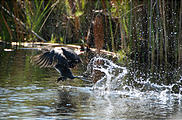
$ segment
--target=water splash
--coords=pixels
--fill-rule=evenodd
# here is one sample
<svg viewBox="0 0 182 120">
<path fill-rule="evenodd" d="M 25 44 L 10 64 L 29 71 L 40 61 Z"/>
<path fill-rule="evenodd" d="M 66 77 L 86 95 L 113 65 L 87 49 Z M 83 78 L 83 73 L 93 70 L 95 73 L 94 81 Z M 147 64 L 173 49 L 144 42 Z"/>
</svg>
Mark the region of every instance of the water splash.
<svg viewBox="0 0 182 120">
<path fill-rule="evenodd" d="M 132 79 L 133 81 L 130 80 L 127 76 L 129 72 L 128 71 L 126 67 L 122 67 L 105 58 L 99 57 L 95 57 L 90 60 L 90 61 L 87 67 L 87 69 L 86 73 L 89 74 L 92 79 L 96 79 L 94 84 L 93 89 L 99 91 L 99 94 L 103 94 L 101 95 L 108 94 L 114 94 L 126 96 L 143 98 L 143 97 L 151 99 L 157 99 L 163 101 L 169 101 L 169 99 L 171 99 L 182 98 L 181 94 L 182 92 L 182 88 L 180 84 L 182 80 L 182 78 L 178 81 L 174 83 L 169 85 L 159 84 L 151 82 L 151 77 L 147 78 L 147 80 L 143 80 L 142 78 L 138 78 Z M 174 92 L 174 89 L 177 89 L 177 92 Z"/>
<path fill-rule="evenodd" d="M 169 115 L 173 115 L 176 111 L 180 113 L 182 112 L 181 106 L 182 98 L 181 94 L 173 93 L 173 87 L 181 83 L 182 76 L 179 81 L 173 84 L 169 85 L 159 84 L 152 82 L 152 78 L 148 77 L 146 80 L 141 77 L 135 77 L 131 79 L 129 76 L 130 72 L 127 67 L 122 67 L 109 60 L 105 58 L 99 57 L 95 57 L 88 63 L 86 74 L 95 82 L 93 87 L 82 87 L 64 86 L 60 89 L 59 93 L 63 93 L 60 96 L 61 100 L 58 105 L 64 106 L 69 110 L 70 105 L 75 105 L 78 101 L 83 100 L 90 107 L 86 107 L 83 105 L 84 109 L 86 108 L 86 114 L 90 115 L 89 117 L 93 119 L 96 115 L 98 117 L 95 119 L 119 119 L 123 118 L 130 119 L 157 119 L 174 118 Z M 76 102 L 70 102 L 76 98 Z M 80 99 L 76 97 L 81 96 Z M 77 108 L 73 106 L 74 110 Z M 68 95 L 68 97 L 63 96 Z M 177 117 L 181 116 L 179 114 Z M 67 92 L 68 94 L 64 94 Z"/>
<path fill-rule="evenodd" d="M 99 57 L 95 57 L 91 59 L 87 67 L 87 69 L 86 73 L 91 75 L 89 76 L 96 82 L 94 86 L 93 85 L 93 89 L 97 89 L 110 91 L 115 90 L 121 85 L 122 81 L 122 80 L 127 73 L 127 69 L 124 67 L 119 66 L 115 64 L 111 61 L 105 58 Z"/>
</svg>

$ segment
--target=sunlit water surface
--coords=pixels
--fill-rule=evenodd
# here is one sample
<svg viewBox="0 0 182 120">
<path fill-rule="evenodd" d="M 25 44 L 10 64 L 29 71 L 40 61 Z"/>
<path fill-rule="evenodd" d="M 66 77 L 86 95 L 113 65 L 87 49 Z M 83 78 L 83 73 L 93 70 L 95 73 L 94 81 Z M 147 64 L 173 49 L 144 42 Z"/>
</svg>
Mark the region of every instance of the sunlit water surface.
<svg viewBox="0 0 182 120">
<path fill-rule="evenodd" d="M 105 73 L 94 86 L 91 83 L 82 81 L 78 79 L 70 80 L 57 84 L 55 82 L 59 75 L 54 69 L 40 69 L 39 67 L 35 66 L 30 63 L 30 56 L 37 54 L 37 49 L 20 49 L 12 51 L 4 51 L 2 48 L 0 55 L 0 119 L 66 119 L 92 119 L 105 120 L 107 119 L 112 120 L 119 119 L 123 120 L 128 119 L 182 119 L 182 97 L 180 93 L 181 88 L 179 86 L 179 93 L 172 93 L 172 85 L 162 85 L 154 84 L 149 81 L 140 81 L 136 79 L 134 82 L 142 84 L 142 89 L 128 84 L 129 79 L 127 77 L 129 73 L 128 68 L 119 66 L 115 64 L 111 61 L 104 58 L 94 58 L 90 69 L 88 66 L 87 71 L 93 76 L 95 70 Z M 80 65 L 72 71 L 76 75 L 81 75 L 86 69 L 86 67 Z M 182 78 L 177 80 L 175 84 L 176 84 L 182 80 Z M 96 64 L 98 60 L 100 60 L 99 64 Z"/>
</svg>

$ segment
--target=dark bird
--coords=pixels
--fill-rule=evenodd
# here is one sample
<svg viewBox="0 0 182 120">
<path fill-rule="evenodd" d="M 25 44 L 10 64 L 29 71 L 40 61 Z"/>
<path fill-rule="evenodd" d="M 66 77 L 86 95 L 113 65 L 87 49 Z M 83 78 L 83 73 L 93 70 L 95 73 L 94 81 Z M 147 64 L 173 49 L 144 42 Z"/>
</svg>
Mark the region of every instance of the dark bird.
<svg viewBox="0 0 182 120">
<path fill-rule="evenodd" d="M 71 71 L 70 68 L 74 68 L 78 63 L 81 63 L 81 59 L 80 58 L 73 50 L 66 47 L 56 47 L 49 50 L 49 49 L 42 50 L 45 51 L 41 54 L 34 56 L 32 60 L 38 65 L 42 68 L 43 67 L 54 67 L 61 75 L 57 80 L 58 83 L 61 79 L 63 81 L 67 79 L 68 78 L 72 79 L 76 78 L 80 78 L 78 76 L 74 76 Z"/>
</svg>

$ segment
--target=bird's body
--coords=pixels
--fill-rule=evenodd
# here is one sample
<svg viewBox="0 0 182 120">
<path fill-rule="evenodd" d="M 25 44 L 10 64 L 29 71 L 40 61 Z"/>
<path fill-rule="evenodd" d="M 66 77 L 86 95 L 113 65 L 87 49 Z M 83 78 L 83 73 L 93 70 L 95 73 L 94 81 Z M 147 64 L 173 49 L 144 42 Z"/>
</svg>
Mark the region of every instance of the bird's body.
<svg viewBox="0 0 182 120">
<path fill-rule="evenodd" d="M 33 57 L 33 61 L 41 67 L 53 67 L 61 74 L 60 78 L 58 78 L 57 82 L 59 82 L 61 80 L 66 80 L 68 78 L 73 79 L 77 77 L 75 75 L 74 77 L 70 69 L 76 66 L 76 64 L 80 63 L 81 61 L 80 57 L 71 49 L 64 47 L 57 47 L 50 50 L 47 50 L 47 49 L 41 54 Z"/>
</svg>

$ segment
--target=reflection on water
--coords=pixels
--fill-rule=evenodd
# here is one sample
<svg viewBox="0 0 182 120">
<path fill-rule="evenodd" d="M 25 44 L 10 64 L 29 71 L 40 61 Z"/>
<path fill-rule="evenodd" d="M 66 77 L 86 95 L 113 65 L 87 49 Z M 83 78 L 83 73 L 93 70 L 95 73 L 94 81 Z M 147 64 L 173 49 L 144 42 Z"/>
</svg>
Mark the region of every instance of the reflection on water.
<svg viewBox="0 0 182 120">
<path fill-rule="evenodd" d="M 130 83 L 129 75 L 123 76 L 119 76 L 129 73 L 126 68 L 117 66 L 107 69 L 107 65 L 103 67 L 97 67 L 97 70 L 105 70 L 101 72 L 109 72 L 114 73 L 114 76 L 108 76 L 112 74 L 108 74 L 101 79 L 100 83 L 98 82 L 93 88 L 91 84 L 77 79 L 73 80 L 68 80 L 57 85 L 55 81 L 59 75 L 54 69 L 40 69 L 39 67 L 31 65 L 30 60 L 30 56 L 37 54 L 37 49 L 20 49 L 12 51 L 3 51 L 2 48 L 0 55 L 0 118 L 3 119 L 96 119 L 100 120 L 111 119 L 169 119 L 178 119 L 182 117 L 182 98 L 181 94 L 172 93 L 170 90 L 170 86 L 166 86 L 155 84 L 151 84 L 150 81 L 140 81 L 136 79 L 132 81 L 143 85 L 141 89 L 138 89 L 128 84 Z M 103 88 L 103 86 L 113 88 L 113 84 L 116 84 L 116 76 L 120 81 L 120 86 L 116 89 L 95 89 L 98 88 Z M 73 73 L 79 75 L 85 71 L 81 65 L 78 68 L 73 70 Z M 181 78 L 175 81 L 180 82 Z M 144 90 L 144 87 L 151 88 Z M 117 67 L 121 68 L 116 70 Z M 119 74 L 124 72 L 124 74 Z"/>
</svg>

